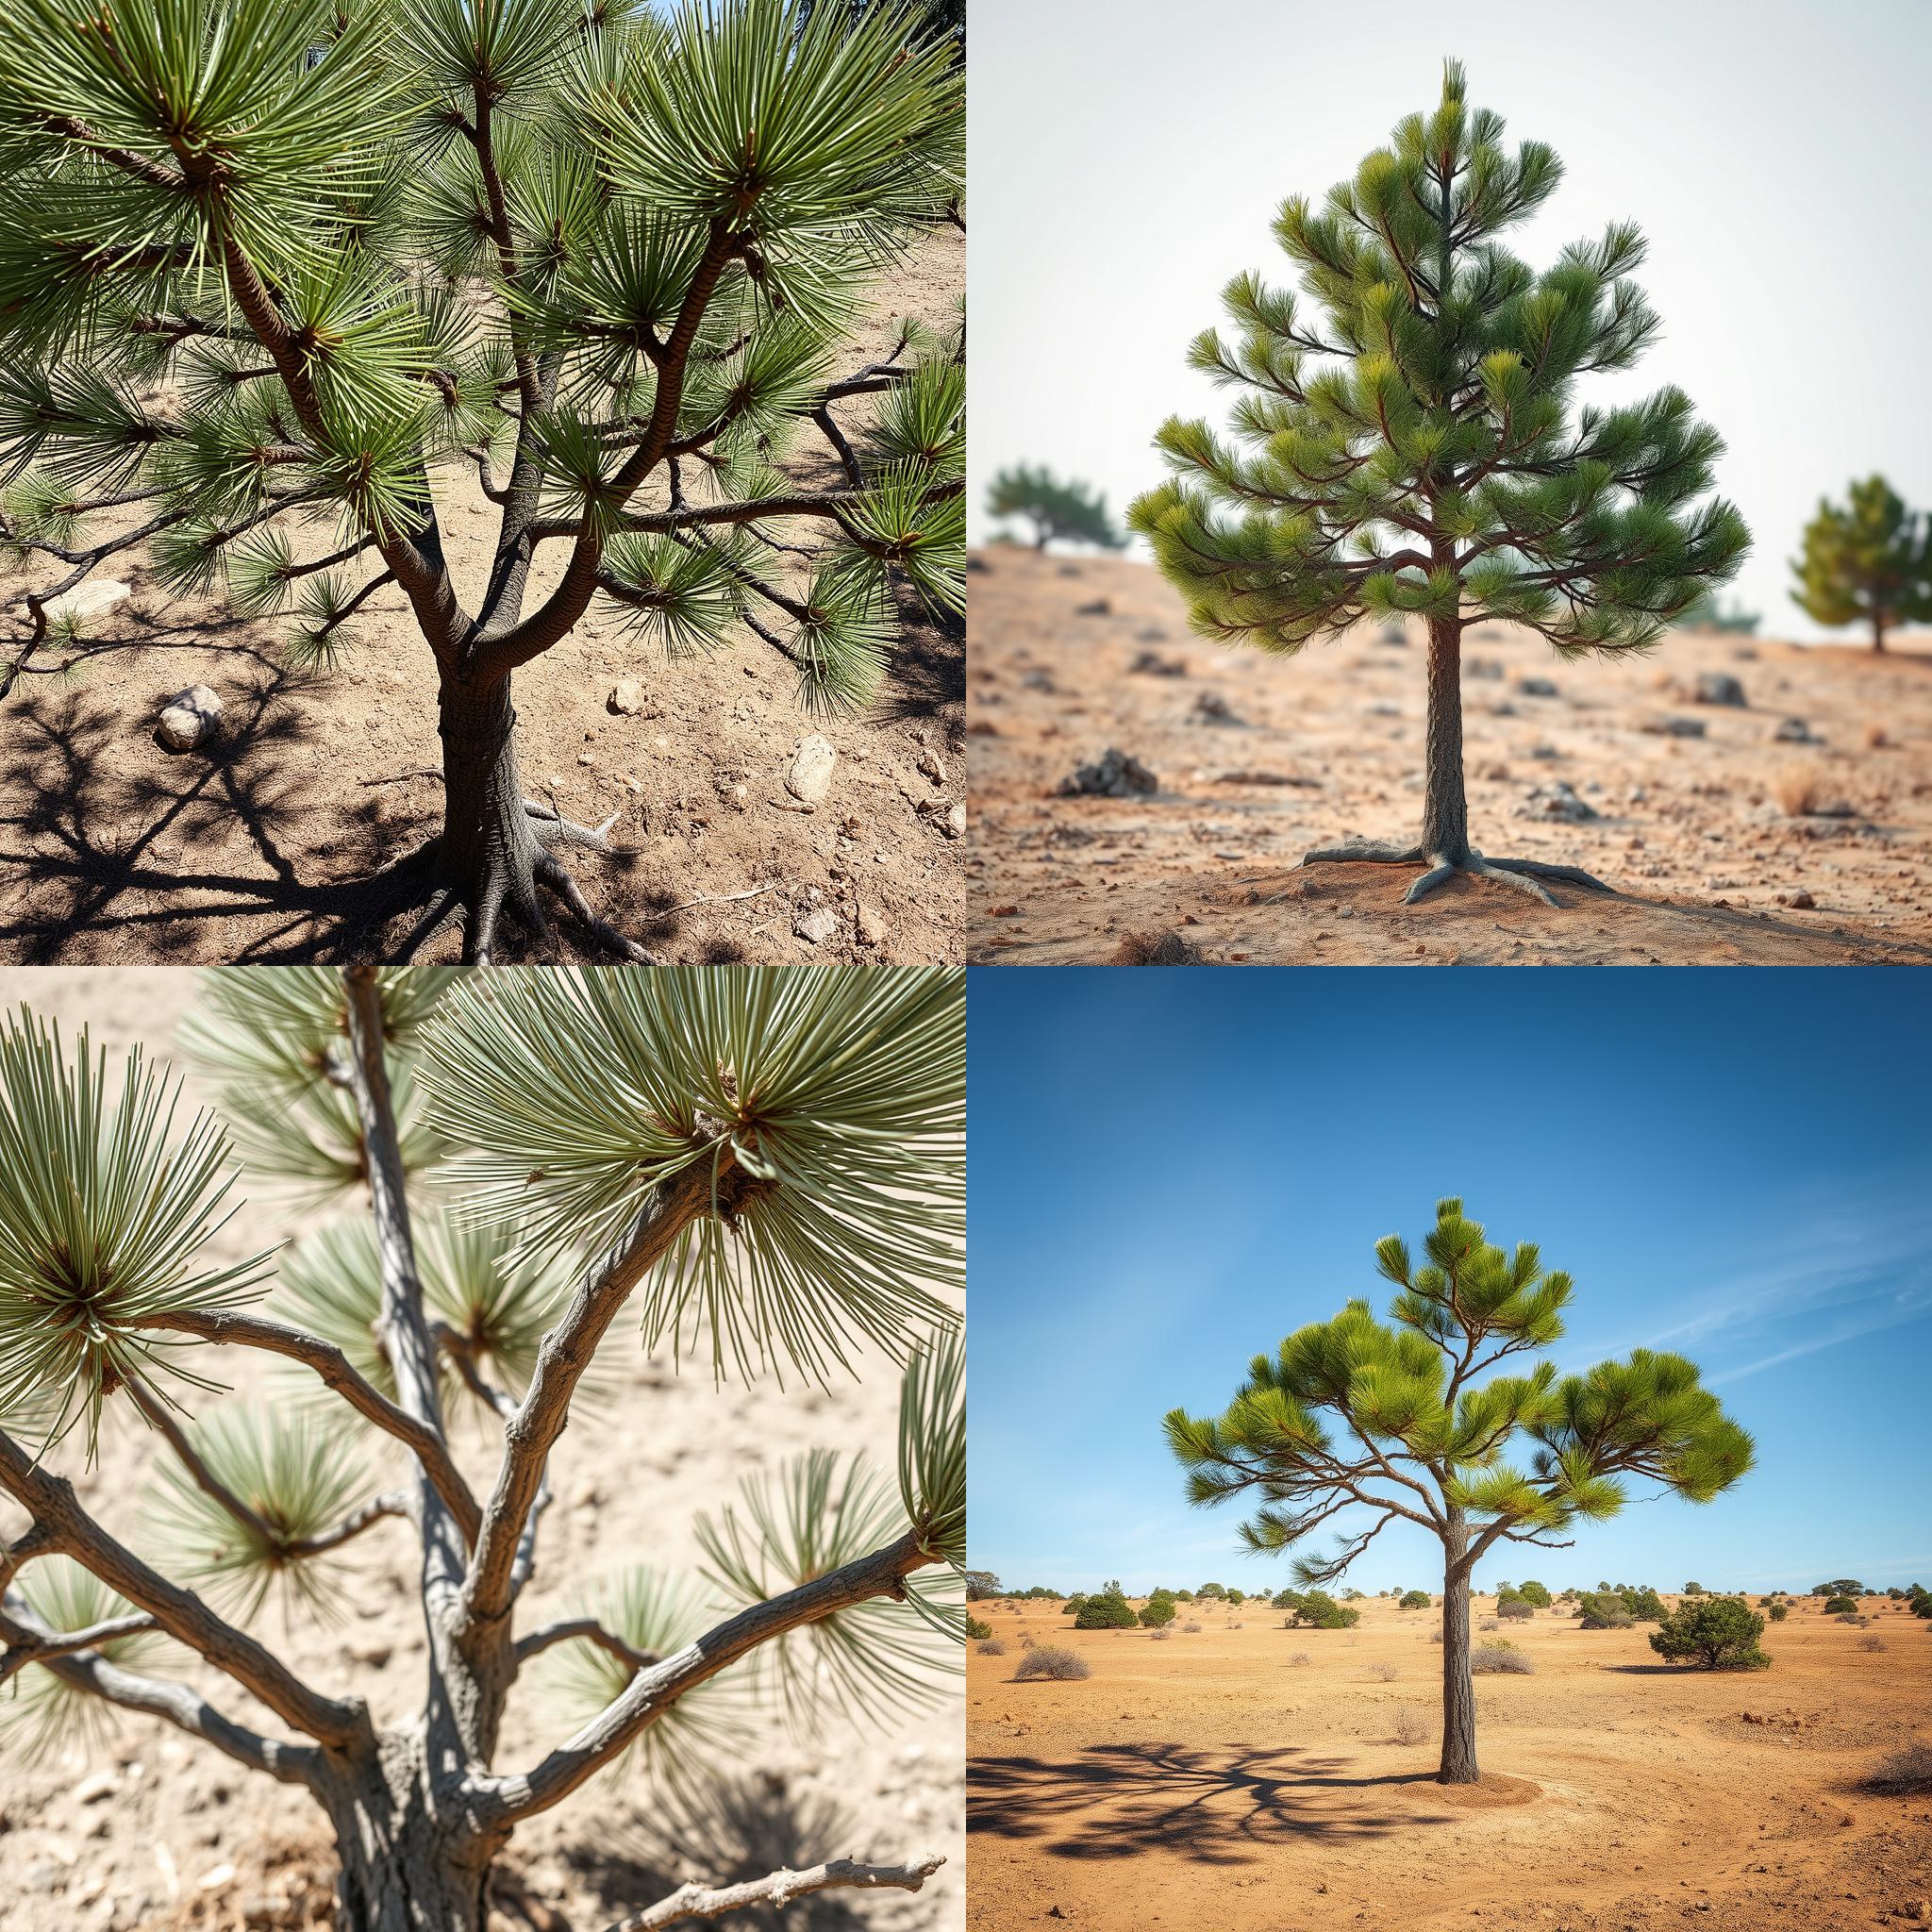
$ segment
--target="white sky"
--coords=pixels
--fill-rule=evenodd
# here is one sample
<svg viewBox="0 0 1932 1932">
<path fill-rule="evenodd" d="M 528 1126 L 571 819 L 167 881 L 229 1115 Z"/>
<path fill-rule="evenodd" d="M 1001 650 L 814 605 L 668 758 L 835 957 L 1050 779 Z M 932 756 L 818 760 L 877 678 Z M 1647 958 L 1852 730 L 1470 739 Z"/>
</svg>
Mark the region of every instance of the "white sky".
<svg viewBox="0 0 1932 1932">
<path fill-rule="evenodd" d="M 1621 0 L 1613 6 L 1493 0 L 1477 12 L 1392 0 L 1371 6 L 1252 0 L 973 0 L 970 45 L 971 535 L 982 541 L 994 525 L 980 507 L 997 467 L 1039 460 L 1103 488 L 1114 512 L 1162 475 L 1150 437 L 1170 411 L 1224 421 L 1228 397 L 1184 366 L 1191 335 L 1221 320 L 1219 290 L 1241 268 L 1293 284 L 1269 224 L 1291 192 L 1319 200 L 1408 112 L 1435 106 L 1444 55 L 1466 61 L 1471 100 L 1504 116 L 1507 141 L 1546 140 L 1565 162 L 1564 180 L 1538 216 L 1502 240 L 1537 269 L 1615 217 L 1637 220 L 1651 246 L 1638 279 L 1663 321 L 1660 336 L 1633 372 L 1581 381 L 1577 401 L 1632 397 L 1674 382 L 1726 439 L 1718 487 L 1740 505 L 1756 543 L 1728 596 L 1763 613 L 1765 635 L 1827 636 L 1790 603 L 1789 561 L 1819 496 L 1876 469 L 1914 506 L 1932 507 L 1932 381 L 1924 366 L 1932 316 L 1932 0 Z"/>
</svg>

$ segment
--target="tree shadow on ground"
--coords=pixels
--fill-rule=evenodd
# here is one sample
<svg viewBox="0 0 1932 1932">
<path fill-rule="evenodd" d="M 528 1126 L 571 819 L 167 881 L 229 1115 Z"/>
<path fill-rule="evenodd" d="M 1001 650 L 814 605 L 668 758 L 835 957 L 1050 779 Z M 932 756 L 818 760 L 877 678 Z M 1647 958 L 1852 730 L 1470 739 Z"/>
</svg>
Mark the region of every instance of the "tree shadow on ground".
<svg viewBox="0 0 1932 1932">
<path fill-rule="evenodd" d="M 806 1869 L 836 1857 L 867 1856 L 848 1813 L 827 1796 L 793 1794 L 779 1775 L 767 1774 L 729 1779 L 702 1794 L 693 1794 L 663 1814 L 640 1814 L 618 1825 L 603 1841 L 567 1847 L 562 1857 L 584 1884 L 597 1894 L 607 1916 L 620 1918 L 655 1903 L 692 1878 L 714 1887 L 763 1878 L 781 1868 Z M 784 1908 L 761 1907 L 731 1914 L 731 1922 L 805 1932 L 858 1932 L 866 1923 L 846 1901 L 848 1895 L 836 1890 L 804 1895 Z"/>
<path fill-rule="evenodd" d="M 1053 1856 L 1084 1861 L 1119 1860 L 1145 1854 L 1180 1855 L 1208 1865 L 1244 1863 L 1274 1846 L 1307 1840 L 1351 1842 L 1378 1838 L 1404 1826 L 1446 1823 L 1450 1818 L 1375 1801 L 1374 1794 L 1435 1781 L 1428 1772 L 1374 1776 L 1349 1774 L 1347 1757 L 1320 1756 L 1295 1746 L 1262 1749 L 1240 1746 L 1214 1753 L 1169 1743 L 1101 1744 L 1058 1764 L 1035 1757 L 977 1757 L 969 1766 L 968 1831 L 1007 1839 L 1042 1840 Z"/>
<path fill-rule="evenodd" d="M 917 591 L 895 575 L 892 587 L 901 628 L 891 653 L 891 667 L 874 710 L 875 715 L 890 722 L 936 722 L 954 737 L 963 730 L 966 677 L 966 645 L 964 618 L 928 607 Z"/>
</svg>

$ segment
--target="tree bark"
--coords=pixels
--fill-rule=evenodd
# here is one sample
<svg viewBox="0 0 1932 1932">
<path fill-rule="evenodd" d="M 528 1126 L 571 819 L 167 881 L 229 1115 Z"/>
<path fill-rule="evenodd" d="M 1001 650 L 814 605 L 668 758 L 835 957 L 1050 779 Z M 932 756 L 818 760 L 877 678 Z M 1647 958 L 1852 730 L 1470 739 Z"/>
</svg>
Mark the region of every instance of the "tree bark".
<svg viewBox="0 0 1932 1932">
<path fill-rule="evenodd" d="M 1874 612 L 1872 618 L 1873 641 L 1873 650 L 1876 653 L 1884 654 L 1885 648 L 1884 639 L 1887 623 L 1885 612 Z"/>
<path fill-rule="evenodd" d="M 490 1869 L 502 1839 L 480 1839 L 436 1817 L 426 1787 L 419 1743 L 391 1734 L 384 1738 L 379 1758 L 341 1773 L 325 1795 L 340 1857 L 335 1921 L 339 1932 L 486 1932 Z"/>
<path fill-rule="evenodd" d="M 1425 857 L 1460 866 L 1470 858 L 1463 768 L 1460 677 L 1460 615 L 1429 619 L 1428 700 L 1424 809 L 1421 846 Z"/>
<path fill-rule="evenodd" d="M 1478 1781 L 1473 1679 L 1470 1656 L 1470 1578 L 1467 1561 L 1467 1530 L 1461 1508 L 1450 1505 L 1445 1534 L 1446 1560 L 1443 1599 L 1443 1724 L 1438 1781 L 1446 1784 L 1472 1784 Z"/>
<path fill-rule="evenodd" d="M 440 873 L 470 910 L 466 955 L 485 949 L 506 902 L 540 928 L 535 871 L 541 850 L 523 795 L 516 758 L 516 717 L 509 676 L 475 683 L 446 675 L 440 688 L 439 702 L 444 783 L 444 817 L 440 850 Z"/>
</svg>

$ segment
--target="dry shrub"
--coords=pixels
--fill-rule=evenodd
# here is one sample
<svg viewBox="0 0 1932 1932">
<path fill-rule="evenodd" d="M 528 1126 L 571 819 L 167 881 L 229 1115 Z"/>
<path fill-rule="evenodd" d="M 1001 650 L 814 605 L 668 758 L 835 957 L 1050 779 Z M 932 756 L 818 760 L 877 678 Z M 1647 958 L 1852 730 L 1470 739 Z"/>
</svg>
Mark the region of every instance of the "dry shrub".
<svg viewBox="0 0 1932 1932">
<path fill-rule="evenodd" d="M 1420 1744 L 1430 1736 L 1430 1727 L 1427 1718 L 1420 1709 L 1412 1706 L 1404 1705 L 1397 1707 L 1395 1714 L 1394 1735 L 1398 1742 L 1407 1745 Z"/>
<path fill-rule="evenodd" d="M 1434 1628 L 1427 1633 L 1427 1641 L 1437 1645 L 1442 1644 L 1444 1641 L 1441 1628 Z"/>
<path fill-rule="evenodd" d="M 1006 1654 L 1006 1645 L 998 1637 L 990 1637 L 979 1641 L 976 1647 L 978 1655 L 987 1656 L 1002 1656 Z"/>
<path fill-rule="evenodd" d="M 1881 1794 L 1917 1795 L 1932 1791 L 1932 1744 L 1915 1740 L 1881 1761 L 1863 1781 L 1863 1790 Z"/>
<path fill-rule="evenodd" d="M 1244 1624 L 1241 1620 L 1236 1620 L 1228 1624 L 1229 1629 L 1239 1629 L 1244 1627 Z"/>
<path fill-rule="evenodd" d="M 1173 1630 L 1171 1625 L 1164 1624 L 1153 1627 L 1148 1633 L 1153 1641 L 1168 1641 L 1172 1638 Z"/>
<path fill-rule="evenodd" d="M 1484 1619 L 1478 1624 L 1478 1630 L 1485 1632 L 1495 1631 L 1500 1627 L 1498 1622 L 1493 1619 Z"/>
<path fill-rule="evenodd" d="M 1290 1654 L 1286 1661 L 1291 1667 L 1307 1667 L 1312 1663 L 1311 1654 L 1306 1651 L 1298 1651 Z"/>
<path fill-rule="evenodd" d="M 1781 810 L 1789 817 L 1805 816 L 1815 811 L 1822 799 L 1826 784 L 1825 768 L 1820 760 L 1813 758 L 1794 761 L 1779 768 L 1770 782 L 1771 794 Z"/>
<path fill-rule="evenodd" d="M 1372 1674 L 1379 1680 L 1386 1683 L 1394 1681 L 1398 1674 L 1397 1667 L 1392 1663 L 1384 1661 L 1372 1667 Z"/>
<path fill-rule="evenodd" d="M 1866 748 L 1874 750 L 1886 748 L 1890 742 L 1886 728 L 1875 721 L 1867 723 L 1863 728 L 1862 742 Z"/>
<path fill-rule="evenodd" d="M 1874 1634 L 1866 1636 L 1860 1640 L 1860 1649 L 1869 1652 L 1877 1652 L 1886 1650 L 1887 1646 L 1883 1638 Z"/>
<path fill-rule="evenodd" d="M 1474 1674 L 1533 1674 L 1535 1667 L 1531 1658 L 1513 1644 L 1505 1640 L 1477 1646 L 1472 1655 L 1471 1669 Z"/>
<path fill-rule="evenodd" d="M 1181 1627 L 1186 1634 L 1199 1634 L 1204 1626 L 1197 1621 L 1188 1621 Z"/>
<path fill-rule="evenodd" d="M 1062 1646 L 1038 1645 L 1030 1649 L 1021 1660 L 1013 1675 L 1013 1682 L 1041 1678 L 1067 1680 L 1085 1679 L 1091 1675 L 1091 1668 L 1085 1657 L 1075 1651 Z"/>
</svg>

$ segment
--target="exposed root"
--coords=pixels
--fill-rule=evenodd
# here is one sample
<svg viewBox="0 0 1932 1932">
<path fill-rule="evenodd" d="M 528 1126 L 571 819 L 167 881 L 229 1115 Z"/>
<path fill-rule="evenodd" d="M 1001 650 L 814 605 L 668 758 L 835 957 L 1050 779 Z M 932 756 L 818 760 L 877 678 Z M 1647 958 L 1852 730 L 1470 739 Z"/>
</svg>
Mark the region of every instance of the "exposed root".
<svg viewBox="0 0 1932 1932">
<path fill-rule="evenodd" d="M 638 943 L 626 938 L 594 913 L 574 878 L 555 857 L 546 853 L 537 861 L 536 878 L 561 897 L 590 936 L 604 947 L 631 963 L 658 964 L 655 957 Z"/>
<path fill-rule="evenodd" d="M 1413 881 L 1405 896 L 1406 904 L 1414 904 L 1458 874 L 1495 879 L 1553 908 L 1560 904 L 1540 881 L 1551 879 L 1611 894 L 1613 889 L 1581 868 L 1529 859 L 1488 858 L 1472 848 L 1459 858 L 1441 852 L 1426 853 L 1421 846 L 1402 848 L 1390 845 L 1363 844 L 1315 849 L 1306 854 L 1302 863 L 1344 862 L 1403 864 L 1426 859 L 1428 868 Z"/>
</svg>

